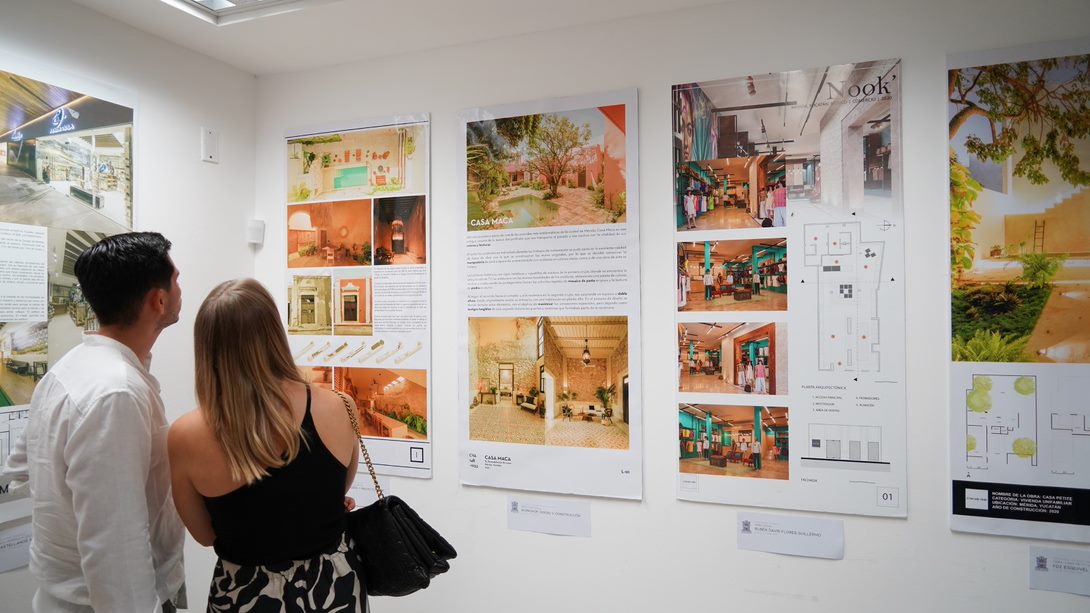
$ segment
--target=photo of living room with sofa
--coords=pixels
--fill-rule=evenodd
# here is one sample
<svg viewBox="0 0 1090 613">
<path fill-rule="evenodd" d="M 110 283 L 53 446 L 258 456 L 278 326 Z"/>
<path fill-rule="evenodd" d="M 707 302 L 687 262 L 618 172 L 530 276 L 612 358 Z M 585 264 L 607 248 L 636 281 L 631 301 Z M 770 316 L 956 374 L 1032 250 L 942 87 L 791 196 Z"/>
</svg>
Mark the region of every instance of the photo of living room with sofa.
<svg viewBox="0 0 1090 613">
<path fill-rule="evenodd" d="M 679 436 L 679 469 L 682 473 L 786 480 L 789 476 L 789 439 L 788 408 L 782 407 L 741 405 L 737 406 L 681 403 L 678 410 Z"/>
<path fill-rule="evenodd" d="M 766 239 L 677 242 L 678 311 L 786 311 L 788 288 L 787 263 L 787 238 Z"/>
<path fill-rule="evenodd" d="M 679 392 L 780 395 L 787 395 L 787 332 L 785 323 L 723 322 L 704 323 L 684 322 L 678 324 L 679 360 Z"/>
<path fill-rule="evenodd" d="M 628 317 L 597 317 L 471 318 L 469 322 L 469 383 L 472 393 L 469 410 L 469 439 L 511 443 L 594 448 L 628 449 L 629 445 L 630 400 L 628 393 Z"/>
</svg>

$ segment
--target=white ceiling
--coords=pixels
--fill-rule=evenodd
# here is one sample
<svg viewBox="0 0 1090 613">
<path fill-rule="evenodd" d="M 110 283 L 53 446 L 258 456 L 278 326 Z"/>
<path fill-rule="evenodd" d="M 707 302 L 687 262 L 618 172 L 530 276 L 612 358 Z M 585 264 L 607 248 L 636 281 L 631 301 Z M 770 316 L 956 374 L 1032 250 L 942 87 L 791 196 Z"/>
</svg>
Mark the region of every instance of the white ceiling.
<svg viewBox="0 0 1090 613">
<path fill-rule="evenodd" d="M 252 74 L 261 75 L 302 70 L 474 42 L 719 3 L 724 0 L 550 0 L 544 3 L 539 0 L 339 0 L 310 6 L 304 10 L 218 27 L 200 20 L 157 0 L 72 0 L 153 35 L 217 59 Z"/>
</svg>

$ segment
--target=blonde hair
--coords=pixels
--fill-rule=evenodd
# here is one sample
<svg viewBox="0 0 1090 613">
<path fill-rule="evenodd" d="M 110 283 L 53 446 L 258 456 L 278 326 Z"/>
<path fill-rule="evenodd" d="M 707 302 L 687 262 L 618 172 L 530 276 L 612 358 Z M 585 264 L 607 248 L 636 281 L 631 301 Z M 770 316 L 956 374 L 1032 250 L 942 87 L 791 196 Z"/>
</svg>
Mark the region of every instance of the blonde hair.
<svg viewBox="0 0 1090 613">
<path fill-rule="evenodd" d="M 294 363 L 275 303 L 267 290 L 253 278 L 224 282 L 212 290 L 199 309 L 194 326 L 196 391 L 200 409 L 224 451 L 232 478 L 250 485 L 268 475 L 268 468 L 282 466 L 294 460 L 300 449 L 300 426 L 294 422 L 288 397 L 282 386 L 284 381 L 304 382 Z"/>
</svg>

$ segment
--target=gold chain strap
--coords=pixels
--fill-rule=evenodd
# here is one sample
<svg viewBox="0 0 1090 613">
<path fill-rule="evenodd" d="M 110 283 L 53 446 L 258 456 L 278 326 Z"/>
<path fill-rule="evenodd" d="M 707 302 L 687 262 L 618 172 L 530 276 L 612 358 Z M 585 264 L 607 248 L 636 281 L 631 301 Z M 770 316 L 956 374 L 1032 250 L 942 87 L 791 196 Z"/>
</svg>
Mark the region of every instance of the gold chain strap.
<svg viewBox="0 0 1090 613">
<path fill-rule="evenodd" d="M 367 468 L 373 483 L 378 499 L 384 499 L 384 494 L 379 483 L 371 460 L 360 431 L 357 413 L 352 409 L 347 396 L 339 391 L 334 390 L 334 393 L 341 397 L 346 411 L 352 424 L 355 433 L 358 438 L 359 446 Z"/>
</svg>

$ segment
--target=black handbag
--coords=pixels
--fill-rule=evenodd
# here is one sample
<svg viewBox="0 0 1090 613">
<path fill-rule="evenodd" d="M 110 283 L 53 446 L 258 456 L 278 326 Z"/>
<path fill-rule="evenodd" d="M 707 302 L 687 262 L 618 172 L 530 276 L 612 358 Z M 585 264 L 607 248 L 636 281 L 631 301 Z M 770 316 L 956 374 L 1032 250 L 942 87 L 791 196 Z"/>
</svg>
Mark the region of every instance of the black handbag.
<svg viewBox="0 0 1090 613">
<path fill-rule="evenodd" d="M 428 587 L 432 578 L 449 570 L 448 560 L 455 558 L 457 554 L 453 547 L 406 503 L 396 496 L 385 496 L 379 484 L 366 447 L 360 434 L 358 418 L 345 396 L 339 392 L 359 441 L 360 450 L 378 497 L 376 502 L 347 514 L 347 532 L 354 542 L 354 550 L 364 568 L 366 591 L 369 596 L 404 596 Z"/>
</svg>

